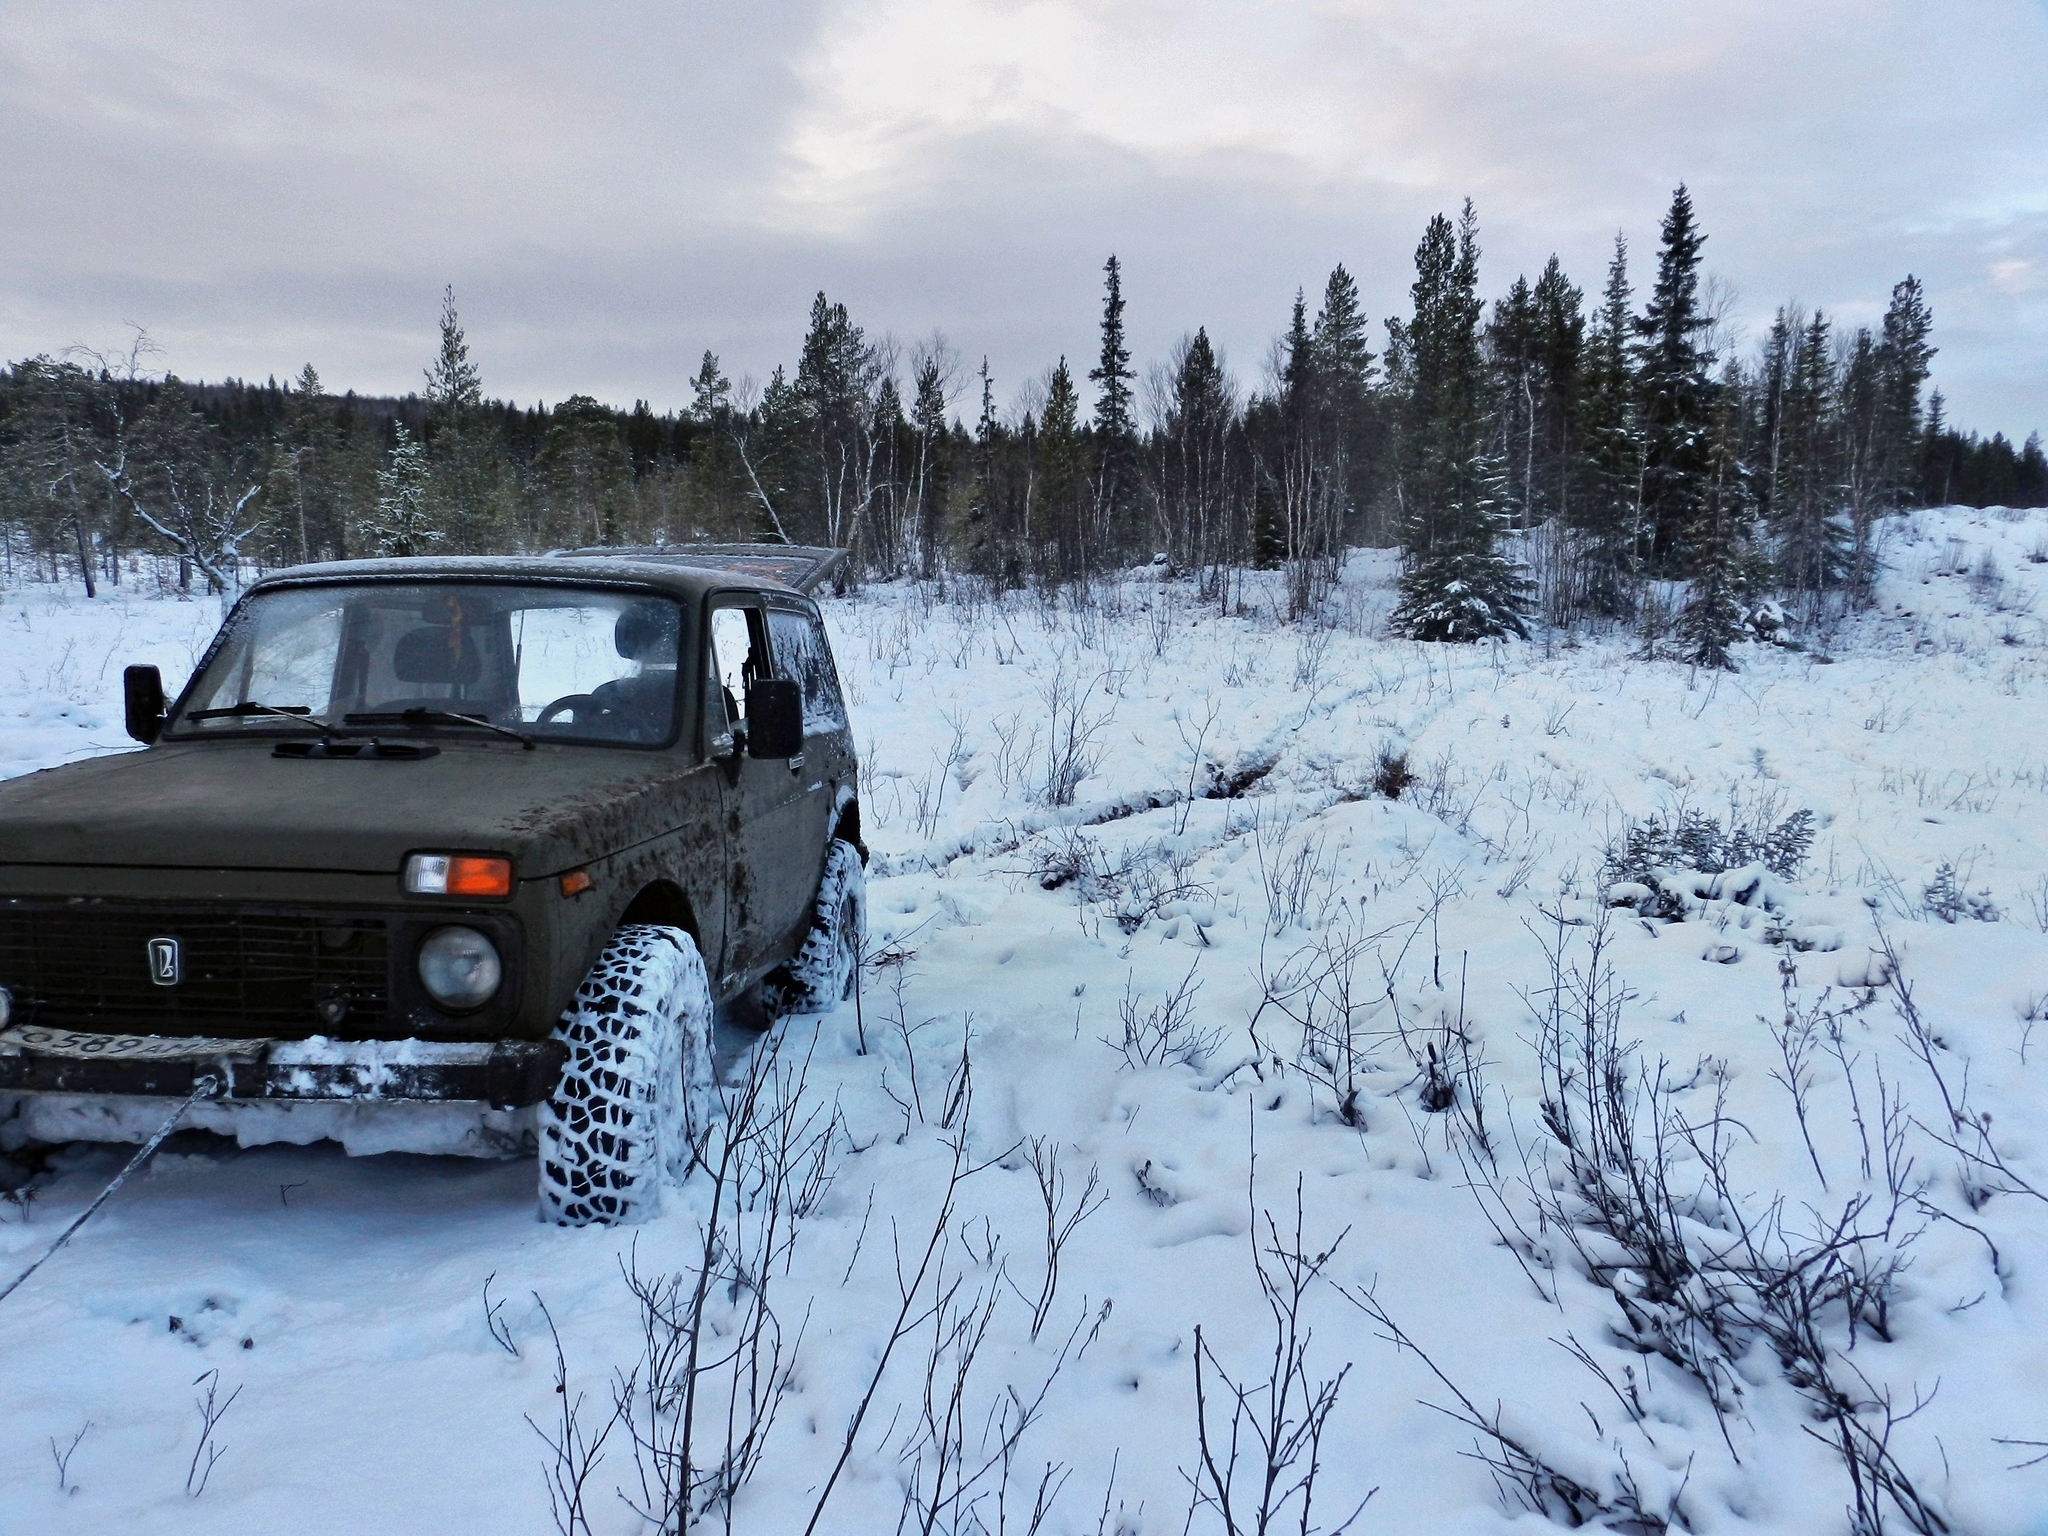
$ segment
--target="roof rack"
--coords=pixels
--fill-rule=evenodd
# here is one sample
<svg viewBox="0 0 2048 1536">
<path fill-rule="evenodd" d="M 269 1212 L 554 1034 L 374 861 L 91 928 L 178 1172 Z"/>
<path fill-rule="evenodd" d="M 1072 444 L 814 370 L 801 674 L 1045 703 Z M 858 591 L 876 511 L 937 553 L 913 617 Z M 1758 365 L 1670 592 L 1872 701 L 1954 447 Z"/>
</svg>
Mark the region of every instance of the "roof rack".
<svg viewBox="0 0 2048 1536">
<path fill-rule="evenodd" d="M 768 544 L 728 544 L 696 543 L 641 546 L 600 546 L 551 551 L 555 557 L 628 559 L 720 572 L 751 579 L 772 580 L 808 594 L 837 569 L 845 559 L 846 551 L 832 548 Z"/>
</svg>

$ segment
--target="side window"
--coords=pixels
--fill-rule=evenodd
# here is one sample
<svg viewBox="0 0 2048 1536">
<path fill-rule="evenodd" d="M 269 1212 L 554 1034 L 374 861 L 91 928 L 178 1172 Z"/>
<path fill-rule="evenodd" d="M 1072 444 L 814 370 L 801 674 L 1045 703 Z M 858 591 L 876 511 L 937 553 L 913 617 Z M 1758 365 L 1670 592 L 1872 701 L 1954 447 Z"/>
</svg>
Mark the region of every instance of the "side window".
<svg viewBox="0 0 2048 1536">
<path fill-rule="evenodd" d="M 848 723 L 829 644 L 821 618 L 813 613 L 776 607 L 769 610 L 769 625 L 779 675 L 799 682 L 804 706 L 804 728 L 807 736 L 844 729 Z"/>
<path fill-rule="evenodd" d="M 758 610 L 728 605 L 714 608 L 711 619 L 710 675 L 706 714 L 713 724 L 712 735 L 718 734 L 716 727 L 720 707 L 729 723 L 744 721 L 747 684 L 763 673 L 765 649 L 762 643 L 761 616 Z"/>
</svg>

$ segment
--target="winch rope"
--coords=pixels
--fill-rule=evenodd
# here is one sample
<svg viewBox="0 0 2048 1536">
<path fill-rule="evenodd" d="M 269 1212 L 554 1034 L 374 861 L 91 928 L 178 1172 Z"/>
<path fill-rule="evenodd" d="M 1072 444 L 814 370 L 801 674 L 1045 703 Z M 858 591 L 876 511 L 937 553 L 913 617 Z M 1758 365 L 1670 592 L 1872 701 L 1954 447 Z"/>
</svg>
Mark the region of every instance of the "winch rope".
<svg viewBox="0 0 2048 1536">
<path fill-rule="evenodd" d="M 4 1301 L 65 1245 L 130 1176 L 150 1158 L 196 1101 L 219 1092 L 219 1080 L 209 1074 L 199 1078 L 191 1092 L 129 1162 L 86 1208 L 51 1244 L 47 1250 L 0 1292 L 0 1303 Z"/>
</svg>

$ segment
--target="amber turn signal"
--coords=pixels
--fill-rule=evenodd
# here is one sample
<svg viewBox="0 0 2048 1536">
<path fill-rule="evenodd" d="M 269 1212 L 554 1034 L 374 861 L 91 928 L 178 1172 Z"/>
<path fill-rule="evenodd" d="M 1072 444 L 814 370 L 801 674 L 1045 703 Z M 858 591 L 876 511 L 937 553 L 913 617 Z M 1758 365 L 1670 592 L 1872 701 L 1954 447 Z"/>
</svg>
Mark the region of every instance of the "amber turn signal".
<svg viewBox="0 0 2048 1536">
<path fill-rule="evenodd" d="M 511 860 L 501 857 L 431 854 L 413 854 L 406 862 L 404 887 L 411 894 L 472 897 L 506 897 L 512 892 L 512 869 Z"/>
<path fill-rule="evenodd" d="M 579 869 L 562 875 L 559 881 L 560 890 L 565 897 L 573 897 L 591 889 L 593 882 L 587 871 Z"/>
</svg>

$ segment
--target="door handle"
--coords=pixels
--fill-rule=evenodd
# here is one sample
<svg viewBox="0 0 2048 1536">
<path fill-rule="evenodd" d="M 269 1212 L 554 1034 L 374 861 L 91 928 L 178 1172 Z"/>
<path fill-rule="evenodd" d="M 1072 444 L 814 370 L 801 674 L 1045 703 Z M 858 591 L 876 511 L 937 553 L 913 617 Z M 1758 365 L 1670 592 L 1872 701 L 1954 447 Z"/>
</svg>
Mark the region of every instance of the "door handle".
<svg viewBox="0 0 2048 1536">
<path fill-rule="evenodd" d="M 805 755 L 800 752 L 793 755 L 787 760 L 790 771 L 793 775 L 801 772 L 806 763 Z"/>
</svg>

